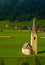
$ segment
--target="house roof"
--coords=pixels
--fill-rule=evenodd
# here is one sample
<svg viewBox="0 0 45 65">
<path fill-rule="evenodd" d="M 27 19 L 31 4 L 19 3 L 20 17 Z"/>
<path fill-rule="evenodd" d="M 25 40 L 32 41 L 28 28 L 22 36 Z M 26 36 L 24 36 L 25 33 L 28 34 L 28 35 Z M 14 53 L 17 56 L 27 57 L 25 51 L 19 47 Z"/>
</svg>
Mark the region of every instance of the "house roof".
<svg viewBox="0 0 45 65">
<path fill-rule="evenodd" d="M 26 43 L 23 45 L 24 50 L 25 49 L 28 48 L 26 49 L 31 49 L 32 48 L 30 44 Z"/>
</svg>

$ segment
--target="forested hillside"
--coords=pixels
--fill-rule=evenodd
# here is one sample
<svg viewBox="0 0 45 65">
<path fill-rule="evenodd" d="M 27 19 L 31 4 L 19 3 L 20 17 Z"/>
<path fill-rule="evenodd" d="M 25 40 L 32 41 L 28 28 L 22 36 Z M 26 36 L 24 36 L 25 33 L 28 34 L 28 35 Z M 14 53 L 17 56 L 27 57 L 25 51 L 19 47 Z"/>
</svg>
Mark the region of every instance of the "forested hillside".
<svg viewBox="0 0 45 65">
<path fill-rule="evenodd" d="M 0 0 L 0 20 L 8 20 L 12 21 L 16 20 L 23 21 L 27 21 L 33 18 L 33 17 L 37 17 L 39 19 L 45 19 L 45 0 Z"/>
</svg>

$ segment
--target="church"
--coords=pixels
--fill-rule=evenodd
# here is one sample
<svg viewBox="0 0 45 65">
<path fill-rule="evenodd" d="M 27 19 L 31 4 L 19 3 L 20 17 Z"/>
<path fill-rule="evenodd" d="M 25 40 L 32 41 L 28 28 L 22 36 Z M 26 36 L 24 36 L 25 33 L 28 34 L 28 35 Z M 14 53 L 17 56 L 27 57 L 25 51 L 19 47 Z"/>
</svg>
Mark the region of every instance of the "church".
<svg viewBox="0 0 45 65">
<path fill-rule="evenodd" d="M 22 53 L 26 55 L 35 54 L 37 54 L 37 35 L 35 21 L 36 23 L 35 19 L 34 17 L 33 22 L 31 34 L 31 42 L 29 43 L 25 43 L 22 48 Z M 31 44 L 30 45 L 30 43 L 31 43 Z"/>
</svg>

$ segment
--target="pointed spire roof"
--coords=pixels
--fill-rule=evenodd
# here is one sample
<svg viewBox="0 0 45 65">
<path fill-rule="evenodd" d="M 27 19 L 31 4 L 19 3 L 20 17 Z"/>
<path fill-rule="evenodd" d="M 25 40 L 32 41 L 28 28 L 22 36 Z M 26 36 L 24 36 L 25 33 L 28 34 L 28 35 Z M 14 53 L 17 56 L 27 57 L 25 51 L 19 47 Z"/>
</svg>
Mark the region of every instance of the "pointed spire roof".
<svg viewBox="0 0 45 65">
<path fill-rule="evenodd" d="M 35 18 L 33 18 L 33 22 L 32 31 L 34 34 L 36 31 L 35 22 Z"/>
</svg>

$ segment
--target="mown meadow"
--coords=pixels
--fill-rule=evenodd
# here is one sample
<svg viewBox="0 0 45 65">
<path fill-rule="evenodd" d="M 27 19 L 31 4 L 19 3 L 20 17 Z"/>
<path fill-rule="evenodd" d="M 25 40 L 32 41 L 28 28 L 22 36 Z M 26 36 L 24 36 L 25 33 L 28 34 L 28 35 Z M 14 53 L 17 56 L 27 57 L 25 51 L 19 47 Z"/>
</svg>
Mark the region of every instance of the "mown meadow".
<svg viewBox="0 0 45 65">
<path fill-rule="evenodd" d="M 33 55 L 33 54 L 28 56 L 23 54 L 22 53 L 22 47 L 25 42 L 31 43 L 30 40 L 31 40 L 30 36 L 31 34 L 31 30 L 23 30 L 21 31 L 20 29 L 18 30 L 11 28 L 10 29 L 5 27 L 4 25 L 7 23 L 0 23 L 0 29 L 4 30 L 2 31 L 4 32 L 0 32 L 0 65 L 45 65 L 45 32 L 37 32 L 38 40 L 38 45 L 37 43 L 38 47 L 38 54 L 37 55 Z M 27 24 L 26 23 L 26 25 L 27 25 Z M 11 30 L 11 31 L 10 32 L 10 30 Z M 6 37 L 5 38 L 5 36 L 6 36 Z"/>
</svg>

